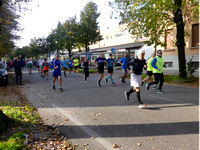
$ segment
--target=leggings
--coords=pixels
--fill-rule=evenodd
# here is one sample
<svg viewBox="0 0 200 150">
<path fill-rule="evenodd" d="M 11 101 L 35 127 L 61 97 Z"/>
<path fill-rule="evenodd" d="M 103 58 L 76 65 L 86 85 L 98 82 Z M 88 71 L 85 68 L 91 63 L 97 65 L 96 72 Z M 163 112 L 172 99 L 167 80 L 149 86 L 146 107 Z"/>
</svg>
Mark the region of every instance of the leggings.
<svg viewBox="0 0 200 150">
<path fill-rule="evenodd" d="M 155 81 L 154 81 L 148 84 L 151 85 L 158 84 L 159 80 L 160 81 L 159 88 L 160 91 L 162 87 L 164 82 L 164 77 L 163 73 L 154 73 L 154 75 Z"/>
</svg>

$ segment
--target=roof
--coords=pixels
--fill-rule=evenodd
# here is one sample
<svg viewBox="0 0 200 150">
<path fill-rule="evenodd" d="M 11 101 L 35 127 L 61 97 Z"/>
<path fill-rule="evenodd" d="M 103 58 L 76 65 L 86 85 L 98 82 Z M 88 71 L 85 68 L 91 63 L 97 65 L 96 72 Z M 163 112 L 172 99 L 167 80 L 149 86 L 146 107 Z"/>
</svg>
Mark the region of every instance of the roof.
<svg viewBox="0 0 200 150">
<path fill-rule="evenodd" d="M 122 49 L 137 48 L 141 47 L 145 45 L 144 42 L 133 42 L 135 43 L 130 43 L 126 44 L 116 45 L 105 47 L 90 49 L 90 52 L 97 52 L 111 50 L 113 48 L 117 49 L 115 50 Z"/>
</svg>

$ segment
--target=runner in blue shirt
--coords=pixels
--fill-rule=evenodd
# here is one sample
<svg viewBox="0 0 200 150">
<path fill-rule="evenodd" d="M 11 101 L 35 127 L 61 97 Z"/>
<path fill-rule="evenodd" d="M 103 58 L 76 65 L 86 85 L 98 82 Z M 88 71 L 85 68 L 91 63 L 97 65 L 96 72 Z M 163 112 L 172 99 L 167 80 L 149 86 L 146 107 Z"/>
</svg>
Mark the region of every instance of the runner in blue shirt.
<svg viewBox="0 0 200 150">
<path fill-rule="evenodd" d="M 72 67 L 73 61 L 69 58 L 68 63 L 67 61 L 68 64 L 69 72 L 71 75 L 71 73 L 73 66 Z"/>
<path fill-rule="evenodd" d="M 100 83 L 104 75 L 103 76 L 104 72 L 104 66 L 106 62 L 106 58 L 105 60 L 104 55 L 102 52 L 100 55 L 100 57 L 96 58 L 95 63 L 96 67 L 98 68 L 98 72 L 100 73 L 99 81 L 97 82 L 97 86 L 101 87 Z"/>
<path fill-rule="evenodd" d="M 109 78 L 110 78 L 113 85 L 114 87 L 115 84 L 112 77 L 113 71 L 113 66 L 115 61 L 112 57 L 112 54 L 109 55 L 110 59 L 109 57 L 106 61 L 107 61 L 107 68 L 109 75 L 105 80 L 106 80 L 106 84 L 107 83 Z"/>
<path fill-rule="evenodd" d="M 67 61 L 65 57 L 64 60 L 62 62 L 63 67 L 64 71 L 63 72 L 66 77 L 67 65 Z"/>
<path fill-rule="evenodd" d="M 54 66 L 53 77 L 53 88 L 55 91 L 55 83 L 57 77 L 59 81 L 59 91 L 63 91 L 63 89 L 61 87 L 62 82 L 61 79 L 61 67 L 62 63 L 59 59 L 59 54 L 56 54 L 55 58 L 56 59 L 52 61 L 51 64 L 52 65 Z"/>
<path fill-rule="evenodd" d="M 128 72 L 128 64 L 127 66 L 128 62 L 127 53 L 124 53 L 124 57 L 122 57 L 120 61 L 122 72 L 123 70 L 123 74 L 121 82 L 124 83 L 126 83 L 125 80 L 127 76 Z"/>
</svg>

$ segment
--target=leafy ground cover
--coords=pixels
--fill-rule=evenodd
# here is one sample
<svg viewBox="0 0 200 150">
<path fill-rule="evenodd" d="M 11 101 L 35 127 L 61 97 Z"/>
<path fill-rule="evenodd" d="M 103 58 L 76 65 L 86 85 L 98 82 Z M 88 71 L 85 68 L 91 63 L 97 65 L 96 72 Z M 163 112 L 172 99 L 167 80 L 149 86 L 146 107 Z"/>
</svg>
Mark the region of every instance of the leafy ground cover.
<svg viewBox="0 0 200 150">
<path fill-rule="evenodd" d="M 67 142 L 67 138 L 60 134 L 59 129 L 48 126 L 42 121 L 38 114 L 36 109 L 29 104 L 26 98 L 22 93 L 19 87 L 18 87 L 12 83 L 13 78 L 12 76 L 9 78 L 11 82 L 9 86 L 4 87 L 0 87 L 0 110 L 2 110 L 4 114 L 13 120 L 13 124 L 7 128 L 7 129 L 0 133 L 0 150 L 12 150 L 35 149 L 54 149 L 71 150 L 75 149 Z"/>
</svg>

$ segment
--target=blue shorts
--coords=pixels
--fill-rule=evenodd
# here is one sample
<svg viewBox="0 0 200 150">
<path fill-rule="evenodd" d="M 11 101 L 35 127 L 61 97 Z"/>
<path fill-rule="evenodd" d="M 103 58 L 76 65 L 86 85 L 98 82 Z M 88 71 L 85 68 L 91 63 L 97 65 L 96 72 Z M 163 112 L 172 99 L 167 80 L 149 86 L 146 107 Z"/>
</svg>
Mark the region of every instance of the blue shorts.
<svg viewBox="0 0 200 150">
<path fill-rule="evenodd" d="M 56 77 L 61 76 L 61 70 L 57 71 L 53 71 L 53 77 Z"/>
</svg>

